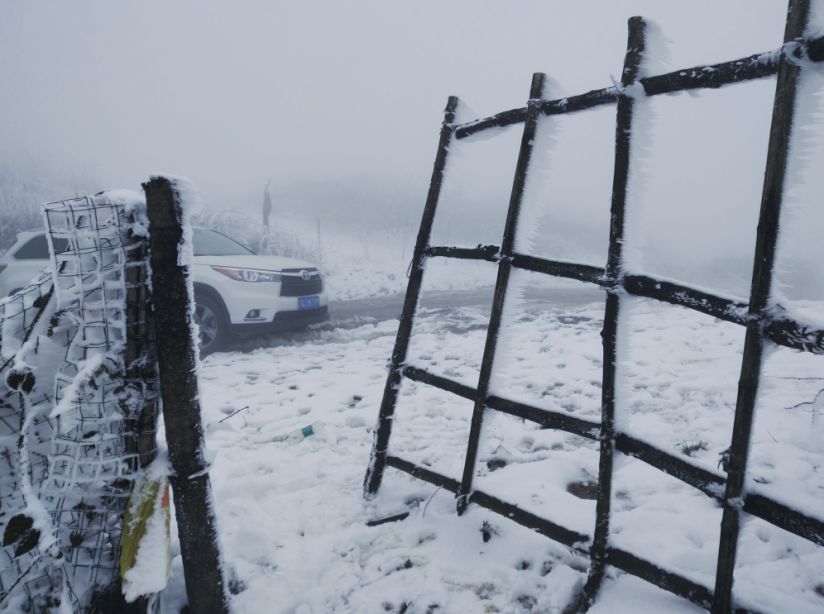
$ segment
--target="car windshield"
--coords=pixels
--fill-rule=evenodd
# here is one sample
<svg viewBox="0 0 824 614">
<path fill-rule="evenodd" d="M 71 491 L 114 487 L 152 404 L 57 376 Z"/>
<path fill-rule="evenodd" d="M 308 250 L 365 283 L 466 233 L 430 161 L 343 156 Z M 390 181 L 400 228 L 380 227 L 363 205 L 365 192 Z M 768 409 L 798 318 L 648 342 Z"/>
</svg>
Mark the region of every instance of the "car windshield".
<svg viewBox="0 0 824 614">
<path fill-rule="evenodd" d="M 220 233 L 214 231 L 202 229 L 195 229 L 193 232 L 193 246 L 194 256 L 219 256 L 242 255 L 253 255 L 253 252 L 239 243 Z"/>
<path fill-rule="evenodd" d="M 45 234 L 37 234 L 21 246 L 14 254 L 14 258 L 18 260 L 47 260 L 49 257 L 49 252 L 47 240 Z M 53 244 L 55 253 L 59 254 L 68 250 L 68 241 L 63 238 L 53 237 Z"/>
</svg>

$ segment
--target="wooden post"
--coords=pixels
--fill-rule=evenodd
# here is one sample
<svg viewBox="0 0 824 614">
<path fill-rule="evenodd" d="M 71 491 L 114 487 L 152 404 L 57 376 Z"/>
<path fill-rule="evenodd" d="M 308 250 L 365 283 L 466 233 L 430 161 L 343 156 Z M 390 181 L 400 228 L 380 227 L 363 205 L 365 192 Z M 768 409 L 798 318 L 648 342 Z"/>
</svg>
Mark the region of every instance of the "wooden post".
<svg viewBox="0 0 824 614">
<path fill-rule="evenodd" d="M 189 251 L 192 247 L 183 245 L 182 230 L 184 215 L 180 195 L 170 180 L 164 177 L 154 177 L 143 185 L 146 196 L 150 235 L 150 253 L 161 399 L 170 460 L 173 472 L 169 480 L 172 487 L 189 607 L 194 614 L 228 613 L 228 597 L 226 592 L 207 465 L 203 455 L 204 434 L 201 421 L 196 368 L 196 341 L 191 334 L 193 311 L 190 268 L 185 261 L 179 265 L 179 250 Z"/>
<path fill-rule="evenodd" d="M 495 288 L 479 378 L 475 396 L 468 443 L 461 483 L 457 496 L 457 512 L 462 515 L 468 506 L 476 467 L 477 455 L 480 443 L 489 387 L 510 277 L 519 217 L 532 153 L 543 94 L 545 75 L 541 73 L 533 73 L 530 91 L 530 98 L 513 183 L 502 240 Z"/>
<path fill-rule="evenodd" d="M 155 367 L 156 363 L 152 352 L 150 360 L 144 360 L 151 351 L 149 341 L 149 319 L 150 315 L 146 260 L 148 252 L 147 241 L 129 230 L 124 240 L 126 254 L 125 273 L 126 297 L 125 309 L 126 329 L 126 343 L 124 355 L 126 385 L 142 400 L 139 408 L 127 404 L 123 409 L 127 417 L 124 423 L 126 452 L 135 456 L 130 468 L 135 471 L 139 468 L 146 467 L 156 456 L 156 446 L 155 442 L 157 413 L 156 400 L 152 394 L 156 379 Z M 125 601 L 122 584 L 122 569 L 118 571 L 110 587 L 92 597 L 92 607 L 94 611 L 115 612 L 122 614 L 145 614 L 150 611 L 150 598 L 145 594 L 129 604 Z M 131 215 L 126 219 L 130 224 L 135 221 Z"/>
<path fill-rule="evenodd" d="M 590 570 L 581 596 L 580 609 L 585 611 L 593 602 L 603 579 L 607 562 L 611 507 L 613 466 L 616 432 L 615 426 L 617 353 L 620 310 L 620 296 L 623 284 L 623 250 L 625 215 L 631 156 L 631 140 L 633 124 L 633 98 L 622 91 L 619 95 L 617 106 L 613 184 L 611 206 L 610 239 L 604 282 L 607 293 L 602 340 L 603 345 L 602 398 L 598 491 L 596 506 L 596 521 L 590 553 L 591 561 Z M 622 88 L 629 88 L 637 81 L 646 45 L 646 23 L 638 16 L 628 19 L 628 40 L 621 82 Z"/>
<path fill-rule="evenodd" d="M 458 97 L 450 96 L 447 101 L 432 175 L 410 270 L 407 291 L 379 412 L 379 417 L 369 464 L 364 481 L 364 496 L 368 499 L 376 494 L 381 484 L 386 463 L 389 441 L 402 378 L 402 371 L 406 358 L 421 289 L 426 259 L 426 250 L 429 246 L 432 228 L 441 190 L 450 142 L 453 136 L 453 127 L 458 101 Z"/>
<path fill-rule="evenodd" d="M 128 451 L 137 455 L 135 468 L 148 466 L 156 456 L 156 446 L 155 442 L 157 414 L 155 393 L 157 384 L 156 357 L 150 339 L 152 335 L 150 327 L 151 315 L 147 265 L 148 251 L 148 240 L 144 237 L 137 236 L 130 230 L 126 238 L 126 261 L 125 270 L 126 292 L 126 335 L 125 364 L 127 385 L 144 398 L 140 409 L 127 408 L 134 413 L 130 416 L 128 429 L 134 436 L 127 439 Z M 133 223 L 134 219 L 130 217 L 128 222 Z"/>
<path fill-rule="evenodd" d="M 764 351 L 763 327 L 769 308 L 786 170 L 789 156 L 797 87 L 800 68 L 783 57 L 778 70 L 756 242 L 748 316 L 729 457 L 726 469 L 728 475 L 725 489 L 712 614 L 727 614 L 733 610 L 733 584 L 745 484 L 750 444 Z M 789 43 L 804 36 L 810 9 L 809 0 L 789 0 L 784 42 Z"/>
</svg>

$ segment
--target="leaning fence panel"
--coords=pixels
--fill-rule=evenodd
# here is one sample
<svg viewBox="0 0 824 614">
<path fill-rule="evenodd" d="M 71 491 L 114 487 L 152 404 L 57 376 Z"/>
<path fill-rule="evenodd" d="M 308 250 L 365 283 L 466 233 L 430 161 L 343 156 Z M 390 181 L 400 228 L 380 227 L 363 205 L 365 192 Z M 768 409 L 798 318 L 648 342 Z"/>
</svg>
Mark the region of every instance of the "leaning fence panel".
<svg viewBox="0 0 824 614">
<path fill-rule="evenodd" d="M 525 137 L 516 173 L 502 245 L 479 245 L 474 248 L 428 244 L 425 215 L 417 251 L 430 257 L 481 260 L 498 263 L 499 273 L 487 341 L 477 387 L 431 371 L 424 365 L 405 364 L 398 349 L 405 351 L 409 330 L 399 335 L 386 391 L 393 392 L 404 377 L 475 402 L 463 476 L 461 482 L 388 452 L 389 428 L 376 441 L 367 478 L 367 495 L 375 495 L 385 464 L 457 494 L 460 512 L 471 503 L 492 510 L 581 552 L 589 552 L 592 560 L 589 580 L 578 605 L 585 609 L 595 597 L 606 566 L 617 567 L 715 612 L 752 611 L 760 607 L 775 609 L 778 602 L 766 600 L 759 605 L 757 595 L 732 593 L 732 581 L 742 512 L 815 544 L 824 545 L 824 521 L 813 506 L 800 502 L 790 505 L 780 494 L 772 500 L 765 489 L 745 484 L 754 404 L 758 392 L 763 346 L 768 342 L 814 354 L 824 353 L 824 332 L 817 318 L 783 308 L 770 293 L 777 228 L 791 131 L 794 85 L 800 71 L 817 70 L 812 63 L 824 61 L 824 38 L 804 38 L 808 1 L 790 0 L 785 43 L 780 49 L 729 62 L 654 75 L 638 74 L 643 54 L 643 21 L 631 19 L 627 58 L 621 85 L 558 100 L 536 102 L 535 88 L 528 106 L 453 127 L 454 138 L 473 140 L 472 136 L 491 129 L 525 123 L 525 135 L 531 135 L 538 117 L 572 113 L 617 103 L 616 148 L 609 255 L 605 269 L 582 262 L 549 259 L 529 253 L 531 246 L 512 242 L 521 199 L 533 141 Z M 642 260 L 622 258 L 624 240 L 625 208 L 630 173 L 633 103 L 662 94 L 747 82 L 778 75 L 750 302 L 743 302 L 740 289 L 730 288 L 721 296 L 693 284 L 649 275 Z M 690 456 L 701 449 L 699 442 L 681 441 L 686 453 L 677 454 L 641 421 L 616 422 L 616 407 L 624 408 L 627 402 L 616 395 L 618 346 L 634 339 L 631 325 L 619 326 L 624 307 L 643 303 L 627 294 L 663 302 L 742 327 L 730 335 L 746 335 L 731 449 L 723 451 L 718 469 Z M 601 420 L 593 420 L 562 409 L 546 407 L 496 384 L 489 388 L 512 273 L 519 270 L 592 283 L 608 291 L 604 330 Z M 549 428 L 600 441 L 600 460 L 594 533 L 572 530 L 486 491 L 498 478 L 488 479 L 481 465 L 483 489 L 474 481 L 484 416 L 494 410 Z M 724 518 L 705 521 L 721 527 L 716 569 L 696 575 L 673 560 L 652 561 L 660 544 L 646 550 L 644 559 L 635 552 L 639 542 L 610 539 L 610 518 L 623 530 L 638 521 L 611 510 L 614 451 L 636 459 L 630 462 L 638 471 L 618 473 L 619 482 L 641 474 L 693 486 L 696 491 L 685 491 L 685 505 Z M 392 414 L 395 401 L 390 393 L 384 397 L 379 426 Z M 412 283 L 406 300 L 413 313 L 419 291 Z M 486 469 L 506 467 L 507 460 L 485 458 Z M 712 554 L 700 567 L 712 569 Z M 663 306 L 652 308 L 658 318 Z M 676 533 L 691 533 L 686 526 Z"/>
</svg>

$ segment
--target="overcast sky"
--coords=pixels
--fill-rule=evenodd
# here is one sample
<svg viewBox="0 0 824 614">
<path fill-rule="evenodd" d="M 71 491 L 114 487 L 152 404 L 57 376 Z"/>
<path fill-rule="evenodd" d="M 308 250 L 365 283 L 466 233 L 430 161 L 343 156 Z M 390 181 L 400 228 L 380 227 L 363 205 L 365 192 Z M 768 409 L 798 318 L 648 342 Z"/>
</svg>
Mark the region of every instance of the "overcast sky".
<svg viewBox="0 0 824 614">
<path fill-rule="evenodd" d="M 782 0 L 661 2 L 657 1 L 559 2 L 550 0 L 505 2 L 423 0 L 323 2 L 292 1 L 88 2 L 4 0 L 0 8 L 0 130 L 4 152 L 26 151 L 72 163 L 82 160 L 108 185 L 135 186 L 150 172 L 161 170 L 191 177 L 209 201 L 230 204 L 237 196 L 257 195 L 269 175 L 277 185 L 311 182 L 423 186 L 429 175 L 442 107 L 448 94 L 458 94 L 478 115 L 524 104 L 531 72 L 545 71 L 568 93 L 606 85 L 620 70 L 625 46 L 627 17 L 638 13 L 656 20 L 671 39 L 670 54 L 673 67 L 726 59 L 776 47 L 781 43 L 785 6 Z"/>
<path fill-rule="evenodd" d="M 278 207 L 314 212 L 326 209 L 345 217 L 403 215 L 417 221 L 426 191 L 444 102 L 450 93 L 462 97 L 464 120 L 524 105 L 532 72 L 543 71 L 551 78 L 551 98 L 604 86 L 619 77 L 626 43 L 626 18 L 637 13 L 655 21 L 669 40 L 667 52 L 655 42 L 650 52 L 656 68 L 664 70 L 732 59 L 781 45 L 786 6 L 784 0 L 692 0 L 688 2 L 621 0 L 595 2 L 438 0 L 317 2 L 273 0 L 149 2 L 3 0 L 0 6 L 0 162 L 24 154 L 43 158 L 95 176 L 100 188 L 135 188 L 153 171 L 189 176 L 212 207 L 258 207 L 264 182 L 271 176 Z M 718 213 L 722 221 L 757 210 L 773 86 L 771 81 L 742 87 L 734 94 L 711 92 L 698 104 L 688 95 L 656 99 L 659 134 L 673 155 L 645 168 L 661 186 L 651 186 L 647 196 L 662 221 L 659 199 L 675 202 L 674 216 L 713 198 L 740 201 L 741 208 Z M 564 210 L 579 210 L 593 218 L 608 212 L 614 110 L 589 123 L 558 122 L 561 151 L 565 134 L 576 135 L 552 167 L 561 171 L 554 188 Z M 480 178 L 478 210 L 506 201 L 517 134 L 506 152 L 489 156 L 465 176 Z M 664 240 L 687 231 L 703 233 L 700 223 L 687 217 L 676 222 Z M 694 163 L 700 167 L 690 178 L 675 180 L 676 171 Z M 739 232 L 728 225 L 712 241 L 731 241 Z M 686 204 L 672 195 L 703 186 Z M 708 149 L 702 145 L 715 135 L 718 142 Z M 590 199 L 586 190 L 602 190 Z"/>
</svg>

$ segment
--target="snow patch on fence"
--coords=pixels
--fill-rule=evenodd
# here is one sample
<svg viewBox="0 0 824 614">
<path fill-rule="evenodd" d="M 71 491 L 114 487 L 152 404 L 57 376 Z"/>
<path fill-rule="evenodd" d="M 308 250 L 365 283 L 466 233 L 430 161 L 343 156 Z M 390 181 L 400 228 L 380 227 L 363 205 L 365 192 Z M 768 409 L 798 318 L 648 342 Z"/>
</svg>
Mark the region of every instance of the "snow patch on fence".
<svg viewBox="0 0 824 614">
<path fill-rule="evenodd" d="M 24 289 L 0 303 L 0 417 L 0 505 L 5 545 L 0 552 L 0 606 L 7 608 L 33 607 L 36 611 L 57 605 L 64 611 L 87 611 L 110 600 L 117 580 L 123 514 L 140 466 L 141 455 L 153 455 L 153 450 L 142 450 L 140 440 L 153 443 L 152 431 L 138 438 L 138 414 L 147 405 L 155 413 L 156 387 L 149 381 L 138 390 L 127 387 L 125 359 L 127 320 L 127 263 L 138 246 L 133 237 L 145 234 L 141 223 L 142 201 L 135 193 L 117 192 L 47 204 L 43 207 L 52 260 L 49 268 Z M 55 254 L 54 239 L 65 239 L 69 249 Z"/>
</svg>

